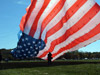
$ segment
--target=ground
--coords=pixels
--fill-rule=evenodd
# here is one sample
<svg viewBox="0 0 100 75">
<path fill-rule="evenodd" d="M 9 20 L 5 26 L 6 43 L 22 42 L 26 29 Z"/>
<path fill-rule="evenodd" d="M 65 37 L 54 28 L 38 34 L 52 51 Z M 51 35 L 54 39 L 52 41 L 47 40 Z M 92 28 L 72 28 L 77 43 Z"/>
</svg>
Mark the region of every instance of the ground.
<svg viewBox="0 0 100 75">
<path fill-rule="evenodd" d="M 2 63 L 1 66 L 2 67 L 0 71 L 0 75 L 100 75 L 100 60 L 90 60 L 92 61 L 88 60 L 80 61 L 74 60 L 76 61 L 71 60 L 73 61 L 57 61 L 53 62 L 51 66 L 49 66 L 48 67 L 47 62 L 42 61 L 41 63 L 41 61 L 37 62 L 31 62 L 33 61 L 29 62 L 25 62 L 27 61 L 21 62 L 14 62 Z"/>
</svg>

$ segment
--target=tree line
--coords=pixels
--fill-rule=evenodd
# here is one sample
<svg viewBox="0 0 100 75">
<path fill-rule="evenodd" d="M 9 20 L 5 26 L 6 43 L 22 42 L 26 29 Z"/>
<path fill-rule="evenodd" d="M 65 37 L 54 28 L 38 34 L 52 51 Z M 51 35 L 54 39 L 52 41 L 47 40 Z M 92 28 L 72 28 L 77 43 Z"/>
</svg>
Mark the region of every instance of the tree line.
<svg viewBox="0 0 100 75">
<path fill-rule="evenodd" d="M 70 52 L 66 53 L 57 59 L 73 59 L 77 60 L 88 59 L 100 59 L 100 52 L 92 52 L 94 53 L 88 52 L 84 52 L 72 51 L 74 52 Z M 0 49 L 0 53 L 2 57 L 2 60 L 7 60 L 5 59 L 14 60 L 18 60 L 16 59 L 12 56 L 10 52 L 11 52 L 12 49 Z M 36 60 L 40 60 L 41 59 L 35 58 Z M 32 59 L 27 59 L 30 60 L 34 60 Z"/>
<path fill-rule="evenodd" d="M 64 54 L 64 55 L 59 58 L 60 59 L 73 59 L 77 60 L 90 59 L 100 59 L 100 52 L 84 52 L 72 51 L 74 52 L 69 52 Z"/>
</svg>

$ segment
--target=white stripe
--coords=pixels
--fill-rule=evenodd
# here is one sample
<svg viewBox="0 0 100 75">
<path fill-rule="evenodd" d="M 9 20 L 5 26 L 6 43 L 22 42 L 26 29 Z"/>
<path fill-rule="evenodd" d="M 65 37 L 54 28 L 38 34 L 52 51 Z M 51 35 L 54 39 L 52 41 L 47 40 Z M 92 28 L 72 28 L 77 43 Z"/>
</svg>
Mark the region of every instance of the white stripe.
<svg viewBox="0 0 100 75">
<path fill-rule="evenodd" d="M 67 12 L 63 12 L 66 11 L 78 0 L 72 0 L 74 1 L 70 0 L 67 0 L 66 3 L 65 3 L 63 8 L 62 9 L 57 15 L 48 25 L 44 30 L 42 34 L 42 35 L 41 39 L 44 40 L 45 39 L 46 31 L 47 33 L 47 28 L 50 27 L 48 30 L 58 23 L 62 18 L 65 14 Z M 38 56 L 42 55 L 46 48 L 44 50 L 40 51 L 37 57 L 40 57 Z M 48 45 L 47 43 L 46 45 Z M 62 15 L 61 16 L 61 14 L 62 14 Z M 58 18 L 59 18 L 59 19 L 58 20 Z M 55 22 L 55 20 L 56 20 L 56 21 Z M 50 43 L 51 43 L 51 42 L 50 41 Z"/>
<path fill-rule="evenodd" d="M 48 31 L 58 23 L 66 13 L 66 11 L 78 0 L 72 0 L 74 1 L 70 0 L 66 0 L 66 1 L 63 7 L 60 11 L 51 21 L 50 23 L 49 21 L 49 23 L 45 28 L 42 34 L 40 35 L 42 35 L 41 38 L 43 40 L 45 40 L 46 32 Z"/>
<path fill-rule="evenodd" d="M 56 59 L 60 56 L 64 54 L 65 53 L 77 50 L 80 48 L 81 48 L 91 43 L 97 41 L 95 40 L 100 40 L 100 33 L 95 36 L 86 41 L 83 42 L 72 48 L 68 50 L 66 50 L 56 56 L 52 59 L 52 61 Z"/>
<path fill-rule="evenodd" d="M 59 1 L 60 0 L 51 0 L 49 4 L 46 8 L 41 17 L 39 20 L 37 27 L 37 29 L 34 35 L 35 36 L 33 37 L 38 39 L 40 34 L 41 28 L 42 23 L 43 21 L 53 9 L 57 4 Z"/>
<path fill-rule="evenodd" d="M 90 7 L 91 1 L 92 0 L 88 0 L 75 14 L 65 23 L 64 24 L 62 28 L 57 32 L 49 37 L 47 38 L 50 39 L 52 39 L 49 41 L 48 39 L 49 42 L 51 41 L 52 43 L 53 39 L 54 40 L 65 34 L 65 32 L 79 21 L 90 9 L 94 6 L 95 2 L 93 2 L 93 3 Z"/>
<path fill-rule="evenodd" d="M 33 23 L 34 23 L 34 21 L 39 12 L 43 5 L 44 1 L 44 0 L 40 1 L 38 1 L 37 0 L 36 5 L 30 16 L 30 17 L 27 22 L 24 30 L 24 33 L 29 34 L 31 28 Z"/>
<path fill-rule="evenodd" d="M 71 43 L 71 42 L 80 37 L 87 33 L 97 26 L 100 22 L 99 18 L 100 16 L 100 11 L 96 16 L 91 19 L 91 21 L 82 28 L 80 30 L 69 37 L 63 42 L 55 46 L 55 47 L 52 53 L 53 54 L 59 51 L 59 49 L 60 49 Z M 44 59 L 46 58 L 45 56 Z"/>
<path fill-rule="evenodd" d="M 75 14 L 69 19 L 59 31 L 49 37 L 48 37 L 46 46 L 44 50 L 41 50 L 43 51 L 39 53 L 41 54 L 45 51 L 49 49 L 51 45 L 51 42 L 56 39 L 63 35 L 64 35 L 67 30 L 78 22 L 90 9 L 94 6 L 95 2 L 93 0 L 91 4 L 91 0 L 88 0 Z M 90 5 L 91 5 L 91 6 L 90 7 Z M 73 22 L 72 23 L 72 21 L 73 21 Z"/>
<path fill-rule="evenodd" d="M 65 41 L 64 42 L 59 44 L 60 45 L 56 45 L 54 51 L 51 53 L 56 53 L 60 48 L 64 47 L 73 41 L 81 36 L 82 36 L 90 31 L 97 26 L 100 22 L 99 18 L 100 16 L 100 12 L 92 19 L 90 19 L 92 20 L 81 29 L 77 32 L 75 33 L 71 36 Z"/>
</svg>

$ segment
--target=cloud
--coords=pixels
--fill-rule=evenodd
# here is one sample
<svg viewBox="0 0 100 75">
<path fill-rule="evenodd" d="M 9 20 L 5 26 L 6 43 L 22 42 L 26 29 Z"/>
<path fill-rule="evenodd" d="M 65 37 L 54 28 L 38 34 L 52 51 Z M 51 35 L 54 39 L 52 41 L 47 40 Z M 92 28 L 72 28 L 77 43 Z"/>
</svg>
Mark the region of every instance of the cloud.
<svg viewBox="0 0 100 75">
<path fill-rule="evenodd" d="M 16 3 L 20 5 L 29 5 L 30 4 L 30 0 L 17 0 Z"/>
</svg>

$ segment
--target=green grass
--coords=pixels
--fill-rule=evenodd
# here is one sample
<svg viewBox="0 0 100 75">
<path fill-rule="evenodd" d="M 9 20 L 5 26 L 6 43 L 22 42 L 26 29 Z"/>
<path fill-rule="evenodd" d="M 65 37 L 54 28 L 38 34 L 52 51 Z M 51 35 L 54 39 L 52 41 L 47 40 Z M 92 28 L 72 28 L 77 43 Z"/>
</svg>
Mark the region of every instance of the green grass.
<svg viewBox="0 0 100 75">
<path fill-rule="evenodd" d="M 56 60 L 53 62 L 100 62 L 100 60 L 94 60 L 90 59 L 92 60 Z M 25 60 L 27 61 L 23 60 L 21 61 L 9 61 L 9 63 L 14 62 L 48 62 L 44 60 L 35 60 L 37 61 L 31 60 Z M 1 63 L 7 63 L 5 61 L 1 61 Z"/>
<path fill-rule="evenodd" d="M 100 60 L 96 60 L 89 59 L 85 60 L 56 60 L 55 62 L 61 61 L 61 62 L 65 61 L 68 62 L 100 62 Z"/>
<path fill-rule="evenodd" d="M 41 67 L 27 68 L 14 69 L 0 70 L 0 75 L 100 75 L 100 64 L 84 64 L 80 65 L 65 65 L 67 66 L 63 65 L 65 66 L 61 65 L 63 66 L 59 66 L 45 67 Z"/>
<path fill-rule="evenodd" d="M 76 64 L 70 65 L 66 65 L 68 64 L 64 65 L 60 65 L 48 66 L 40 66 L 42 67 L 36 66 L 35 68 L 32 64 L 33 67 L 29 68 L 28 67 L 26 68 L 20 68 L 6 69 L 0 70 L 0 75 L 100 75 L 100 64 L 80 64 L 74 65 Z M 91 61 L 93 60 L 89 61 L 91 60 L 85 60 L 82 62 L 99 62 L 99 60 L 97 61 L 98 60 Z M 75 61 L 73 62 L 81 62 L 79 61 L 73 60 Z M 73 61 L 72 59 L 71 63 Z M 56 60 L 55 62 L 57 62 Z M 63 60 L 62 62 L 64 62 Z M 41 63 L 40 61 L 39 63 Z"/>
</svg>

